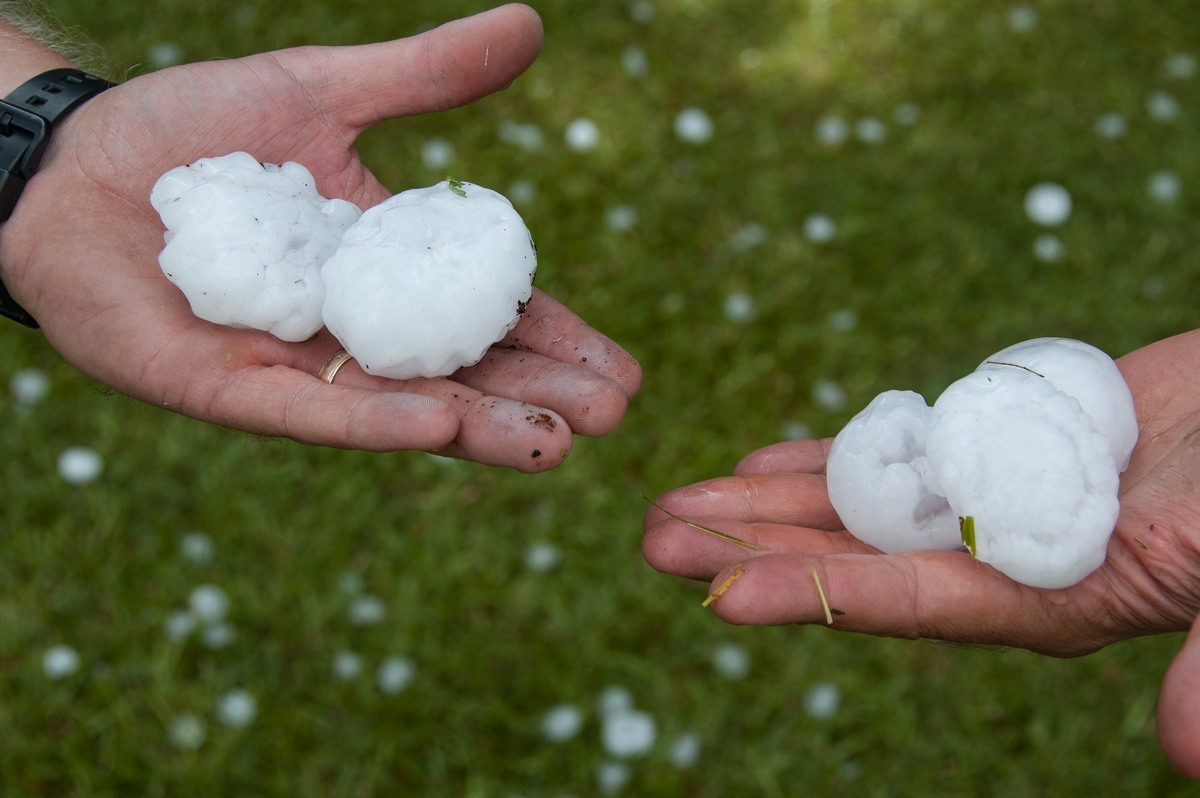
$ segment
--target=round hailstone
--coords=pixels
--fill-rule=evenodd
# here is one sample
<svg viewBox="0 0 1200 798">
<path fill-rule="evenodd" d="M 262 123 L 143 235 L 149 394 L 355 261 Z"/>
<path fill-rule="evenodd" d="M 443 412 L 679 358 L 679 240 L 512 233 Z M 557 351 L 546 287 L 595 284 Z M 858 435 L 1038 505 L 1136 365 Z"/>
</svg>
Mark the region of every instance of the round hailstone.
<svg viewBox="0 0 1200 798">
<path fill-rule="evenodd" d="M 834 238 L 837 230 L 836 223 L 832 218 L 822 213 L 814 213 L 806 217 L 803 224 L 804 236 L 815 243 L 826 243 Z"/>
<path fill-rule="evenodd" d="M 220 587 L 205 584 L 197 587 L 189 594 L 188 605 L 191 612 L 203 622 L 213 624 L 218 623 L 224 619 L 229 609 L 230 603 L 228 596 Z"/>
<path fill-rule="evenodd" d="M 526 151 L 534 151 L 540 149 L 544 142 L 544 134 L 541 128 L 533 123 L 521 123 L 510 121 L 505 121 L 500 123 L 498 130 L 501 140 Z"/>
<path fill-rule="evenodd" d="M 611 208 L 606 214 L 606 226 L 611 230 L 615 232 L 626 232 L 632 229 L 636 225 L 638 217 L 637 210 L 631 206 L 625 205 L 622 205 Z"/>
<path fill-rule="evenodd" d="M 198 565 L 205 565 L 211 563 L 214 557 L 215 547 L 210 536 L 202 532 L 197 531 L 184 534 L 180 541 L 180 553 L 187 560 Z"/>
<path fill-rule="evenodd" d="M 755 222 L 743 226 L 730 236 L 728 244 L 731 250 L 735 252 L 744 252 L 759 246 L 767 241 L 770 236 L 768 228 L 763 224 Z"/>
<path fill-rule="evenodd" d="M 612 685 L 602 690 L 596 702 L 597 710 L 601 716 L 611 714 L 632 711 L 634 707 L 633 697 L 630 691 L 624 687 Z"/>
<path fill-rule="evenodd" d="M 149 198 L 167 229 L 159 262 L 163 273 L 184 293 L 196 317 L 235 328 L 265 330 L 286 341 L 305 341 L 322 327 L 321 313 L 324 294 L 319 268 L 338 248 L 343 232 L 361 215 L 359 209 L 350 202 L 318 196 L 312 174 L 298 163 L 262 164 L 247 153 L 239 152 L 217 158 L 209 158 L 168 171 L 156 183 Z"/>
<path fill-rule="evenodd" d="M 61 453 L 58 459 L 58 470 L 63 479 L 72 484 L 79 485 L 88 484 L 98 479 L 103 470 L 103 461 L 99 453 L 88 447 L 78 446 L 68 448 Z"/>
<path fill-rule="evenodd" d="M 21 369 L 10 378 L 10 391 L 15 401 L 20 405 L 29 406 L 39 403 L 49 393 L 50 381 L 45 372 L 34 368 Z"/>
<path fill-rule="evenodd" d="M 820 720 L 827 719 L 835 715 L 841 704 L 841 692 L 837 685 L 830 682 L 823 682 L 813 686 L 807 693 L 804 700 L 805 710 L 809 717 Z"/>
<path fill-rule="evenodd" d="M 184 52 L 182 47 L 174 42 L 161 42 L 152 45 L 147 55 L 150 63 L 155 69 L 161 69 L 182 63 Z"/>
<path fill-rule="evenodd" d="M 859 315 L 855 310 L 848 308 L 844 308 L 833 311 L 829 315 L 827 321 L 829 328 L 836 332 L 848 332 L 856 328 L 859 321 Z"/>
<path fill-rule="evenodd" d="M 597 768 L 596 773 L 597 787 L 602 795 L 614 795 L 627 785 L 631 778 L 630 768 L 626 764 L 618 762 L 603 762 Z"/>
<path fill-rule="evenodd" d="M 1031 187 L 1025 197 L 1025 210 L 1028 217 L 1037 224 L 1050 227 L 1061 225 L 1069 218 L 1072 208 L 1072 200 L 1068 191 L 1060 185 L 1052 182 L 1044 182 Z"/>
<path fill-rule="evenodd" d="M 877 118 L 873 117 L 864 117 L 857 121 L 854 128 L 856 137 L 861 141 L 868 144 L 880 144 L 886 139 L 887 129 L 885 124 Z"/>
<path fill-rule="evenodd" d="M 232 624 L 223 621 L 206 625 L 201 634 L 201 638 L 204 645 L 211 650 L 221 650 L 231 645 L 236 638 L 236 631 Z"/>
<path fill-rule="evenodd" d="M 1038 235 L 1034 242 L 1033 251 L 1035 256 L 1040 262 L 1051 263 L 1058 262 L 1064 259 L 1067 253 L 1066 247 L 1056 235 L 1049 233 Z"/>
<path fill-rule="evenodd" d="M 622 65 L 627 75 L 632 78 L 639 79 L 646 77 L 649 70 L 649 60 L 644 50 L 638 47 L 631 46 L 626 48 L 622 54 Z"/>
<path fill-rule="evenodd" d="M 217 705 L 216 714 L 219 721 L 224 725 L 231 728 L 243 728 L 251 724 L 257 715 L 257 702 L 254 696 L 244 689 L 234 689 L 222 696 Z"/>
<path fill-rule="evenodd" d="M 377 683 L 380 691 L 388 695 L 397 695 L 408 687 L 416 677 L 416 665 L 406 658 L 394 657 L 385 660 L 380 664 L 377 676 Z"/>
<path fill-rule="evenodd" d="M 724 303 L 724 313 L 727 319 L 738 324 L 744 324 L 753 320 L 757 314 L 757 307 L 754 298 L 747 293 L 738 291 L 727 296 Z"/>
<path fill-rule="evenodd" d="M 1195 76 L 1197 69 L 1197 61 L 1195 57 L 1189 54 L 1180 53 L 1170 56 L 1165 62 L 1164 67 L 1166 74 L 1170 77 L 1180 79 L 1190 79 Z"/>
<path fill-rule="evenodd" d="M 837 116 L 830 115 L 819 118 L 816 123 L 814 133 L 819 144 L 828 147 L 837 147 L 844 143 L 849 135 L 849 126 L 843 119 Z"/>
<path fill-rule="evenodd" d="M 43 671 L 47 677 L 53 680 L 62 679 L 77 672 L 81 664 L 81 658 L 75 649 L 66 645 L 57 645 L 45 651 L 42 661 Z"/>
<path fill-rule="evenodd" d="M 362 596 L 354 600 L 349 607 L 348 616 L 351 623 L 356 626 L 371 626 L 382 622 L 386 615 L 386 605 L 380 598 L 373 596 Z"/>
<path fill-rule="evenodd" d="M 898 124 L 905 126 L 910 126 L 916 124 L 920 117 L 920 107 L 913 103 L 903 103 L 897 107 L 893 113 L 893 120 Z"/>
<path fill-rule="evenodd" d="M 564 742 L 574 738 L 582 728 L 584 720 L 583 712 L 576 706 L 572 704 L 560 704 L 550 709 L 543 717 L 541 723 L 541 732 L 546 739 L 552 742 Z"/>
<path fill-rule="evenodd" d="M 811 393 L 813 400 L 818 406 L 828 411 L 836 412 L 844 409 L 847 403 L 847 396 L 845 390 L 836 382 L 826 379 L 819 379 L 813 384 Z"/>
<path fill-rule="evenodd" d="M 1095 126 L 1095 130 L 1098 136 L 1105 139 L 1116 139 L 1124 137 L 1128 131 L 1127 121 L 1120 113 L 1110 112 L 1101 115 L 1097 120 Z"/>
<path fill-rule="evenodd" d="M 808 440 L 814 438 L 812 428 L 808 425 L 801 421 L 795 420 L 790 420 L 783 423 L 780 432 L 781 440 Z"/>
<path fill-rule="evenodd" d="M 1153 92 L 1147 97 L 1146 104 L 1147 113 L 1155 120 L 1163 122 L 1168 122 L 1176 120 L 1180 113 L 1180 106 L 1178 100 L 1173 96 L 1165 92 Z"/>
<path fill-rule="evenodd" d="M 368 210 L 344 235 L 341 246 L 320 270 L 326 291 L 323 315 L 326 326 L 366 372 L 394 379 L 445 376 L 479 361 L 489 348 L 517 324 L 531 296 L 537 257 L 529 231 L 509 201 L 495 191 L 468 183 L 444 181 L 432 187 L 405 191 Z"/>
<path fill-rule="evenodd" d="M 710 116 L 702 109 L 691 107 L 679 112 L 674 121 L 674 130 L 677 137 L 682 141 L 695 144 L 707 143 L 712 138 L 714 131 L 714 125 Z"/>
<path fill-rule="evenodd" d="M 207 732 L 207 728 L 203 719 L 193 714 L 184 714 L 173 719 L 168 729 L 168 738 L 172 745 L 182 750 L 197 750 L 203 745 Z"/>
<path fill-rule="evenodd" d="M 673 767 L 681 770 L 693 767 L 699 760 L 701 749 L 701 740 L 698 734 L 692 733 L 685 733 L 673 740 L 668 749 L 668 760 Z"/>
<path fill-rule="evenodd" d="M 602 738 L 604 749 L 609 755 L 621 759 L 643 756 L 650 751 L 654 744 L 657 735 L 656 724 L 652 716 L 639 710 L 628 709 L 608 713 L 602 719 Z"/>
<path fill-rule="evenodd" d="M 335 655 L 332 668 L 335 677 L 340 680 L 347 681 L 355 678 L 360 675 L 363 669 L 363 661 L 361 656 L 353 652 L 347 651 L 342 651 Z"/>
<path fill-rule="evenodd" d="M 456 155 L 454 147 L 448 140 L 441 138 L 433 138 L 423 144 L 421 152 L 422 161 L 429 170 L 442 171 L 446 169 L 454 162 Z"/>
<path fill-rule="evenodd" d="M 734 643 L 725 643 L 718 646 L 714 651 L 712 657 L 713 665 L 719 674 L 731 680 L 742 680 L 748 676 L 751 668 L 749 653 L 741 646 Z"/>
<path fill-rule="evenodd" d="M 635 0 L 629 4 L 629 10 L 630 18 L 635 21 L 644 24 L 651 22 L 655 17 L 656 11 L 654 3 L 649 0 Z"/>
<path fill-rule="evenodd" d="M 548 572 L 557 566 L 561 561 L 561 551 L 555 544 L 547 542 L 529 544 L 525 552 L 525 563 L 531 570 L 541 573 Z"/>
<path fill-rule="evenodd" d="M 1023 4 L 1015 6 L 1008 11 L 1008 24 L 1011 30 L 1021 33 L 1030 31 L 1037 26 L 1039 19 L 1038 11 L 1032 6 Z"/>
<path fill-rule="evenodd" d="M 571 150 L 577 152 L 587 152 L 596 148 L 600 140 L 600 131 L 596 123 L 587 118 L 577 118 L 567 125 L 564 135 L 566 145 Z"/>
<path fill-rule="evenodd" d="M 1147 185 L 1147 192 L 1151 199 L 1162 204 L 1171 204 L 1178 200 L 1182 192 L 1182 183 L 1178 173 L 1170 170 L 1162 170 L 1150 176 Z"/>
<path fill-rule="evenodd" d="M 164 631 L 168 640 L 178 643 L 189 637 L 194 631 L 197 625 L 195 616 L 189 612 L 180 610 L 172 613 L 167 617 L 164 623 Z"/>
</svg>

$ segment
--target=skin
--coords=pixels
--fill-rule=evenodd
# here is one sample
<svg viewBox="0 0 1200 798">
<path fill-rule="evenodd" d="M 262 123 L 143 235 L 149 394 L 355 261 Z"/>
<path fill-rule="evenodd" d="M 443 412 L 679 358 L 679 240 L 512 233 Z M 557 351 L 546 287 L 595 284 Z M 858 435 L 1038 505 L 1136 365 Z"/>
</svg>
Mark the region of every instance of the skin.
<svg viewBox="0 0 1200 798">
<path fill-rule="evenodd" d="M 477 365 L 443 379 L 400 382 L 370 377 L 350 362 L 329 386 L 314 375 L 340 346 L 326 330 L 300 344 L 282 342 L 263 332 L 228 330 L 193 317 L 182 294 L 163 277 L 157 263 L 164 228 L 147 200 L 153 183 L 164 171 L 196 159 L 243 150 L 266 162 L 296 161 L 311 169 L 321 193 L 369 207 L 392 195 L 360 160 L 353 145 L 360 132 L 383 120 L 455 108 L 503 89 L 531 64 L 542 45 L 542 22 L 531 8 L 515 3 L 402 40 L 352 47 L 300 47 L 232 60 L 183 65 L 133 79 L 90 100 L 57 125 L 41 169 L 29 182 L 11 219 L 0 227 L 0 273 L 13 296 L 39 321 L 49 343 L 71 364 L 95 379 L 130 396 L 213 424 L 315 444 L 375 451 L 420 450 L 533 472 L 560 465 L 571 449 L 573 433 L 600 436 L 614 430 L 641 381 L 640 367 L 630 355 L 545 293 L 537 290 L 518 326 Z M 7 93 L 34 74 L 68 64 L 5 23 L 0 23 L 0 92 Z"/>
<path fill-rule="evenodd" d="M 1117 362 L 1134 395 L 1140 438 L 1120 487 L 1121 513 L 1103 565 L 1081 582 L 1067 589 L 1047 590 L 1020 585 L 962 552 L 934 551 L 884 555 L 851 537 L 828 501 L 823 470 L 831 440 L 783 442 L 748 454 L 733 475 L 679 488 L 656 502 L 668 511 L 762 547 L 755 551 L 703 533 L 653 507 L 646 513 L 643 552 L 648 562 L 660 571 L 712 582 L 712 611 L 734 624 L 826 623 L 824 609 L 812 574 L 815 569 L 829 605 L 845 614 L 835 616 L 833 628 L 883 636 L 1013 646 L 1060 657 L 1081 656 L 1124 638 L 1192 629 L 1163 682 L 1158 713 L 1160 740 L 1169 760 L 1183 775 L 1200 777 L 1200 508 L 1200 361 L 1200 331 L 1194 331 L 1138 349 Z"/>
</svg>

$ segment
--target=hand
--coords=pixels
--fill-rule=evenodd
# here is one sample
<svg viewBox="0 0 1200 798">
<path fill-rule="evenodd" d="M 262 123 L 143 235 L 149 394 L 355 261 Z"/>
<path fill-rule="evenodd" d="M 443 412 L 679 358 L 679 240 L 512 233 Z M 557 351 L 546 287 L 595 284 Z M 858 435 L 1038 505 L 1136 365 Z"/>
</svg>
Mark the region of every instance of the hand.
<svg viewBox="0 0 1200 798">
<path fill-rule="evenodd" d="M 643 551 L 650 565 L 663 571 L 712 582 L 712 608 L 724 621 L 746 624 L 826 623 L 824 599 L 833 611 L 833 628 L 879 635 L 1016 646 L 1057 656 L 1081 655 L 1128 637 L 1187 629 L 1200 613 L 1200 384 L 1200 330 L 1144 347 L 1117 361 L 1134 395 L 1140 430 L 1139 442 L 1121 484 L 1121 512 L 1104 565 L 1077 585 L 1063 590 L 1043 590 L 1018 584 L 963 552 L 939 551 L 883 555 L 849 535 L 829 502 L 823 473 L 830 440 L 785 442 L 749 454 L 737 467 L 734 475 L 674 490 L 657 502 L 668 511 L 761 548 L 750 549 L 697 530 L 653 507 L 646 513 Z M 1200 624 L 1199 620 L 1165 681 L 1159 719 L 1163 745 L 1176 768 L 1200 778 Z"/>
<path fill-rule="evenodd" d="M 572 434 L 601 435 L 614 429 L 641 380 L 640 368 L 630 355 L 545 294 L 536 291 L 520 324 L 477 365 L 445 379 L 399 382 L 370 377 L 348 363 L 331 386 L 315 376 L 339 345 L 326 330 L 300 344 L 284 343 L 265 333 L 227 329 L 195 318 L 182 294 L 162 276 L 157 263 L 164 228 L 147 200 L 153 183 L 168 168 L 241 149 L 266 162 L 298 161 L 312 171 L 320 193 L 369 207 L 391 195 L 361 163 L 353 145 L 360 132 L 381 120 L 457 107 L 505 87 L 534 60 L 542 40 L 541 20 L 525 5 L 510 5 L 404 40 L 346 48 L 307 47 L 172 68 L 133 79 L 88 101 L 57 127 L 40 171 L 27 186 L 10 221 L 0 228 L 0 259 L 9 291 L 40 323 L 51 345 L 78 369 L 123 393 L 209 422 L 313 444 L 381 451 L 415 448 L 534 472 L 560 464 L 571 448 Z"/>
</svg>

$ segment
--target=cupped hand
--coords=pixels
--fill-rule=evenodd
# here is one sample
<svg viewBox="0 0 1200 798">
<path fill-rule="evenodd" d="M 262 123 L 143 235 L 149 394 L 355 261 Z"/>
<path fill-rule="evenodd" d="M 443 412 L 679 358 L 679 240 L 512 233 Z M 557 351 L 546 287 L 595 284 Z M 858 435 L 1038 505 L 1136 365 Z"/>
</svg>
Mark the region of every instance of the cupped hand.
<svg viewBox="0 0 1200 798">
<path fill-rule="evenodd" d="M 157 263 L 164 228 L 147 201 L 152 185 L 168 168 L 241 149 L 266 162 L 298 161 L 314 173 L 320 193 L 369 207 L 391 195 L 360 160 L 353 144 L 362 130 L 387 119 L 454 108 L 504 88 L 531 64 L 542 43 L 542 25 L 534 11 L 516 3 L 446 25 L 410 39 L 352 47 L 302 47 L 231 60 L 184 65 L 135 78 L 88 101 L 57 127 L 41 169 L 28 185 L 11 219 L 0 228 L 0 260 L 9 292 L 38 320 L 52 346 L 79 370 L 128 395 L 208 422 L 308 443 L 378 451 L 417 449 L 535 472 L 560 464 L 571 448 L 572 434 L 601 435 L 615 428 L 641 381 L 640 367 L 630 355 L 548 296 L 537 290 L 518 326 L 477 365 L 444 379 L 400 382 L 369 377 L 348 363 L 331 386 L 315 376 L 340 345 L 325 331 L 300 344 L 282 342 L 265 333 L 227 329 L 194 318 L 182 294 L 162 276 Z"/>
<path fill-rule="evenodd" d="M 1018 584 L 963 551 L 912 552 L 887 556 L 855 539 L 841 523 L 827 496 L 824 471 L 830 440 L 784 442 L 749 454 L 736 468 L 735 475 L 677 489 L 660 498 L 656 504 L 686 520 L 740 539 L 745 546 L 706 533 L 653 506 L 646 514 L 643 552 L 650 565 L 665 572 L 711 581 L 711 609 L 727 622 L 745 624 L 826 623 L 831 617 L 833 628 L 886 636 L 1014 646 L 1057 656 L 1080 655 L 1133 636 L 1188 629 L 1200 613 L 1200 330 L 1148 345 L 1117 361 L 1134 395 L 1141 434 L 1130 465 L 1121 482 L 1121 513 L 1103 566 L 1074 587 L 1048 591 Z M 1164 748 L 1181 771 L 1200 778 L 1200 626 L 1199 622 L 1165 680 L 1159 720 Z"/>
</svg>

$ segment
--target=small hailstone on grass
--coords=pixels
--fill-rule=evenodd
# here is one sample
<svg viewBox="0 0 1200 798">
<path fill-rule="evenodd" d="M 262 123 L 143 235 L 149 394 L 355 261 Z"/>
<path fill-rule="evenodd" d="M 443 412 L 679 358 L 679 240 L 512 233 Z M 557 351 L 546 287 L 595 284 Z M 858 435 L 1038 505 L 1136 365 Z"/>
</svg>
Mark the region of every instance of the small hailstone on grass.
<svg viewBox="0 0 1200 798">
<path fill-rule="evenodd" d="M 332 667 L 334 676 L 340 680 L 347 681 L 356 678 L 363 671 L 363 661 L 361 656 L 351 651 L 341 651 L 335 655 Z"/>
<path fill-rule="evenodd" d="M 183 48 L 175 42 L 161 42 L 152 45 L 148 53 L 148 58 L 153 68 L 160 69 L 181 64 L 183 57 Z"/>
<path fill-rule="evenodd" d="M 1127 466 L 1138 432 L 1131 393 L 1115 363 L 1104 352 L 1081 342 L 1057 337 L 1026 341 L 996 353 L 946 389 L 930 408 L 918 393 L 885 391 L 845 426 L 832 443 L 826 468 L 830 500 L 850 533 L 884 552 L 968 547 L 973 555 L 1016 581 L 1036 587 L 1059 588 L 1075 584 L 1101 565 L 1119 510 L 1117 494 L 1120 474 Z"/>
<path fill-rule="evenodd" d="M 205 565 L 212 562 L 214 555 L 214 545 L 210 536 L 205 533 L 197 531 L 186 533 L 180 540 L 180 552 L 184 558 L 198 565 Z"/>
<path fill-rule="evenodd" d="M 211 624 L 218 623 L 224 619 L 229 609 L 230 603 L 227 594 L 218 586 L 206 584 L 196 587 L 190 594 L 188 600 L 188 607 L 195 616 L 203 622 Z"/>
<path fill-rule="evenodd" d="M 201 640 L 205 646 L 211 650 L 218 650 L 226 648 L 236 639 L 236 629 L 231 623 L 220 621 L 215 623 L 207 624 L 201 632 Z"/>
<path fill-rule="evenodd" d="M 813 401 L 820 407 L 829 411 L 838 411 L 844 409 L 848 400 L 845 389 L 837 383 L 828 379 L 819 379 L 813 383 L 811 394 Z"/>
<path fill-rule="evenodd" d="M 386 614 L 386 605 L 381 599 L 375 596 L 362 596 L 355 599 L 351 604 L 348 611 L 348 616 L 351 623 L 356 626 L 366 626 L 375 625 L 382 622 Z"/>
<path fill-rule="evenodd" d="M 1072 208 L 1072 200 L 1068 191 L 1058 183 L 1044 182 L 1031 187 L 1026 194 L 1024 203 L 1026 213 L 1030 220 L 1040 225 L 1050 227 L 1061 225 L 1069 218 Z"/>
<path fill-rule="evenodd" d="M 1147 113 L 1154 119 L 1161 122 L 1168 122 L 1176 120 L 1180 114 L 1180 106 L 1178 101 L 1174 96 L 1161 91 L 1151 93 L 1147 98 L 1146 103 Z"/>
<path fill-rule="evenodd" d="M 1128 131 L 1128 125 L 1126 119 L 1120 113 L 1110 112 L 1101 115 L 1097 120 L 1095 124 L 1095 130 L 1098 136 L 1105 139 L 1116 139 L 1124 137 Z"/>
<path fill-rule="evenodd" d="M 544 134 L 541 128 L 533 123 L 521 123 L 507 120 L 500 123 L 499 130 L 499 136 L 503 141 L 526 151 L 534 151 L 540 149 L 544 142 Z"/>
<path fill-rule="evenodd" d="M 733 643 L 725 643 L 718 646 L 712 654 L 713 665 L 719 674 L 731 680 L 742 680 L 748 676 L 751 668 L 749 653 L 740 645 Z"/>
<path fill-rule="evenodd" d="M 1164 67 L 1166 74 L 1170 77 L 1180 79 L 1190 79 L 1194 77 L 1197 71 L 1197 59 L 1190 54 L 1179 53 L 1171 56 L 1165 62 Z"/>
<path fill-rule="evenodd" d="M 836 222 L 826 214 L 820 213 L 809 214 L 804 220 L 803 225 L 804 236 L 815 243 L 826 243 L 835 237 L 837 229 Z"/>
<path fill-rule="evenodd" d="M 548 740 L 552 742 L 564 742 L 574 738 L 582 728 L 584 721 L 584 714 L 576 705 L 564 703 L 551 708 L 543 717 L 541 723 L 541 733 Z"/>
<path fill-rule="evenodd" d="M 637 211 L 634 207 L 627 205 L 620 205 L 609 209 L 606 213 L 605 218 L 607 229 L 617 232 L 626 232 L 632 229 L 636 225 L 638 217 Z"/>
<path fill-rule="evenodd" d="M 495 191 L 466 182 L 447 180 L 428 188 L 407 190 L 370 209 L 344 234 L 340 247 L 320 269 L 326 292 L 322 316 L 327 327 L 366 372 L 394 379 L 447 376 L 463 366 L 473 365 L 519 321 L 531 296 L 537 259 L 530 233 L 510 202 Z"/>
<path fill-rule="evenodd" d="M 235 328 L 265 330 L 286 341 L 305 341 L 322 327 L 323 288 L 318 270 L 338 247 L 342 234 L 362 213 L 351 203 L 318 195 L 312 174 L 298 163 L 262 164 L 247 153 L 239 152 L 216 158 L 205 158 L 167 172 L 156 182 L 149 199 L 166 227 L 159 263 L 164 275 L 184 293 L 196 317 Z"/>
<path fill-rule="evenodd" d="M 1033 7 L 1029 5 L 1022 4 L 1013 7 L 1009 10 L 1007 18 L 1009 28 L 1015 32 L 1027 32 L 1033 29 L 1037 26 L 1039 19 L 1038 11 Z"/>
<path fill-rule="evenodd" d="M 1163 170 L 1152 174 L 1147 183 L 1147 192 L 1151 199 L 1162 204 L 1170 204 L 1178 200 L 1182 192 L 1182 182 L 1177 172 L 1170 170 Z"/>
<path fill-rule="evenodd" d="M 537 200 L 538 192 L 536 185 L 531 181 L 526 179 L 519 179 L 512 182 L 508 188 L 508 196 L 513 204 L 518 205 L 527 205 Z"/>
<path fill-rule="evenodd" d="M 702 109 L 694 107 L 684 109 L 677 114 L 674 121 L 674 130 L 677 137 L 684 142 L 695 144 L 707 143 L 712 138 L 714 131 L 714 124 L 709 114 Z"/>
<path fill-rule="evenodd" d="M 216 712 L 218 720 L 224 725 L 231 728 L 243 728 L 249 725 L 256 717 L 258 708 L 256 699 L 251 693 L 243 689 L 234 689 L 222 696 L 218 702 Z"/>
<path fill-rule="evenodd" d="M 761 245 L 769 239 L 770 233 L 767 227 L 761 223 L 753 222 L 741 227 L 730 236 L 728 243 L 731 250 L 735 252 L 744 252 Z"/>
<path fill-rule="evenodd" d="M 735 323 L 742 324 L 752 321 L 757 314 L 757 308 L 755 300 L 750 294 L 740 291 L 735 291 L 727 296 L 724 303 L 724 313 L 727 319 Z"/>
<path fill-rule="evenodd" d="M 625 763 L 606 761 L 597 766 L 596 773 L 597 788 L 601 794 L 610 795 L 617 793 L 631 780 L 631 770 Z"/>
<path fill-rule="evenodd" d="M 1066 247 L 1056 235 L 1049 233 L 1045 233 L 1036 237 L 1033 247 L 1035 257 L 1040 261 L 1050 263 L 1061 261 L 1066 255 Z"/>
<path fill-rule="evenodd" d="M 790 420 L 783 423 L 780 432 L 781 440 L 806 440 L 814 438 L 813 431 L 811 427 L 803 422 L 796 420 Z"/>
<path fill-rule="evenodd" d="M 197 624 L 196 617 L 190 612 L 181 610 L 169 614 L 164 623 L 164 631 L 168 640 L 175 642 L 181 642 L 190 636 L 194 631 Z"/>
<path fill-rule="evenodd" d="M 882 121 L 875 117 L 865 117 L 858 120 L 855 124 L 854 129 L 856 137 L 861 141 L 868 144 L 880 144 L 886 139 L 887 131 L 886 125 Z"/>
<path fill-rule="evenodd" d="M 602 719 L 602 740 L 605 751 L 611 756 L 622 759 L 642 756 L 649 752 L 653 746 L 657 735 L 655 719 L 647 713 L 633 709 L 607 712 Z"/>
<path fill-rule="evenodd" d="M 817 142 L 826 147 L 837 147 L 844 143 L 849 136 L 849 127 L 845 120 L 837 116 L 829 115 L 821 117 L 817 120 L 814 131 Z"/>
<path fill-rule="evenodd" d="M 66 449 L 60 454 L 57 465 L 60 476 L 69 483 L 77 485 L 89 484 L 99 478 L 103 470 L 103 461 L 99 453 L 89 447 L 79 446 L 74 446 Z"/>
<path fill-rule="evenodd" d="M 564 139 L 567 147 L 573 151 L 582 153 L 593 150 L 599 143 L 601 135 L 599 128 L 595 122 L 587 118 L 577 118 L 568 124 L 564 133 Z"/>
<path fill-rule="evenodd" d="M 377 684 L 381 692 L 390 695 L 397 695 L 406 689 L 412 682 L 416 675 L 416 666 L 411 660 L 399 657 L 392 657 L 384 660 L 380 665 L 377 674 Z"/>
<path fill-rule="evenodd" d="M 638 47 L 632 46 L 626 48 L 622 54 L 622 65 L 626 74 L 631 78 L 640 79 L 646 77 L 649 70 L 649 60 L 644 50 Z"/>
<path fill-rule="evenodd" d="M 630 18 L 634 21 L 644 24 L 651 22 L 655 18 L 656 10 L 654 3 L 649 0 L 634 0 L 629 5 L 629 10 Z"/>
<path fill-rule="evenodd" d="M 859 320 L 859 314 L 854 310 L 850 308 L 843 308 L 831 312 L 827 318 L 828 327 L 836 332 L 848 332 L 857 327 Z"/>
<path fill-rule="evenodd" d="M 9 384 L 12 396 L 19 405 L 30 406 L 38 403 L 48 394 L 50 386 L 50 380 L 44 371 L 34 368 L 28 368 L 17 371 L 11 378 Z"/>
<path fill-rule="evenodd" d="M 806 693 L 804 701 L 805 710 L 809 717 L 816 719 L 827 719 L 836 714 L 841 702 L 841 691 L 836 684 L 829 682 L 823 682 L 815 685 Z"/>
<path fill-rule="evenodd" d="M 668 760 L 673 767 L 681 770 L 693 767 L 699 760 L 701 749 L 701 740 L 698 734 L 689 732 L 680 735 L 671 742 L 668 749 Z"/>
<path fill-rule="evenodd" d="M 427 168 L 433 171 L 443 171 L 452 165 L 456 157 L 455 147 L 447 140 L 442 138 L 432 138 L 422 145 L 421 153 L 422 161 Z"/>
<path fill-rule="evenodd" d="M 525 550 L 525 562 L 527 567 L 536 572 L 542 573 L 550 571 L 561 562 L 561 551 L 555 544 L 547 542 L 531 543 Z"/>
<path fill-rule="evenodd" d="M 182 750 L 195 750 L 200 748 L 204 743 L 207 733 L 207 727 L 203 719 L 196 715 L 188 713 L 178 716 L 172 720 L 168 728 L 168 738 L 172 745 Z"/>
<path fill-rule="evenodd" d="M 47 677 L 53 680 L 62 679 L 75 673 L 81 665 L 81 658 L 75 649 L 69 646 L 60 644 L 52 647 L 44 653 L 42 661 L 43 671 Z"/>
<path fill-rule="evenodd" d="M 596 705 L 597 711 L 601 716 L 623 712 L 631 711 L 634 706 L 633 696 L 627 688 L 615 685 L 611 685 L 603 689 L 597 699 Z"/>
<path fill-rule="evenodd" d="M 910 126 L 915 124 L 919 121 L 921 112 L 919 107 L 914 103 L 901 103 L 893 112 L 893 120 L 898 124 L 905 126 Z"/>
</svg>

